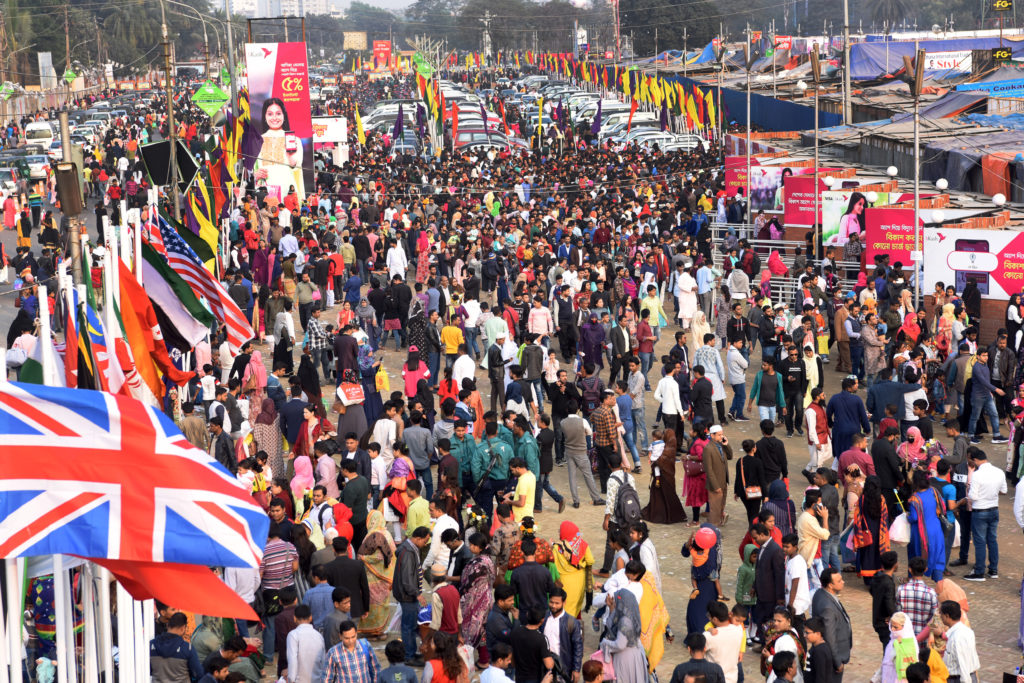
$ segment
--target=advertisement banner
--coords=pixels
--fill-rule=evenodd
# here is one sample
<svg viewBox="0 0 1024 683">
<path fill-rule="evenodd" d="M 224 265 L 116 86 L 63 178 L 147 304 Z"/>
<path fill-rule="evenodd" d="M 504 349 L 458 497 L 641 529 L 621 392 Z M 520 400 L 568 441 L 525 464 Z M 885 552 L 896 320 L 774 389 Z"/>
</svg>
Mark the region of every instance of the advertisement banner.
<svg viewBox="0 0 1024 683">
<path fill-rule="evenodd" d="M 958 292 L 962 291 L 969 278 L 974 278 L 983 298 L 1006 301 L 1012 294 L 1021 293 L 1024 288 L 1024 233 L 1006 230 L 960 229 L 929 228 L 924 231 L 924 282 L 931 283 L 939 281 L 956 287 Z"/>
<path fill-rule="evenodd" d="M 752 215 L 759 211 L 784 211 L 785 207 L 783 187 L 784 179 L 793 176 L 813 175 L 813 167 L 763 166 L 756 164 L 751 158 L 750 203 Z M 726 167 L 725 172 L 727 196 L 734 196 L 739 188 L 746 188 L 747 181 L 746 176 L 745 155 L 736 157 L 726 157 Z M 819 173 L 822 178 L 834 169 L 819 169 Z M 740 159 L 740 163 L 730 167 L 729 159 Z M 813 206 L 807 210 L 813 214 Z"/>
<path fill-rule="evenodd" d="M 785 36 L 776 36 L 774 41 L 777 48 L 781 49 L 788 50 L 792 48 L 792 36 L 787 35 Z"/>
<path fill-rule="evenodd" d="M 810 226 L 820 222 L 821 211 L 820 194 L 829 190 L 823 181 L 825 175 L 819 170 L 818 186 L 819 196 L 818 212 L 819 220 L 814 220 L 814 206 L 815 200 L 813 170 L 811 175 L 791 175 L 783 177 L 783 195 L 784 225 L 789 226 Z"/>
<path fill-rule="evenodd" d="M 870 271 L 876 255 L 889 255 L 889 265 L 899 263 L 906 267 L 912 263 L 912 253 L 914 249 L 914 210 L 905 208 L 875 207 L 864 210 L 864 241 L 865 263 Z M 919 224 L 924 225 L 923 219 Z"/>
<path fill-rule="evenodd" d="M 374 68 L 379 69 L 388 69 L 392 50 L 391 41 L 383 40 L 375 40 L 373 43 L 373 50 Z"/>
<path fill-rule="evenodd" d="M 40 79 L 40 89 L 45 90 L 53 89 L 57 87 L 57 74 L 53 67 L 52 56 L 52 52 L 38 52 L 37 56 Z"/>
<path fill-rule="evenodd" d="M 831 246 L 844 246 L 849 240 L 849 235 L 856 233 L 864 239 L 864 214 L 867 209 L 895 204 L 912 199 L 913 195 L 906 193 L 896 193 L 876 192 L 877 198 L 873 205 L 868 202 L 866 194 L 857 190 L 849 190 L 822 192 L 822 212 L 823 244 Z M 869 255 L 868 263 L 872 262 Z"/>
<path fill-rule="evenodd" d="M 925 60 L 925 70 L 950 70 L 958 72 L 971 72 L 972 68 L 972 50 L 956 51 L 927 52 Z"/>
<path fill-rule="evenodd" d="M 314 144 L 331 143 L 341 143 L 347 141 L 347 119 L 344 117 L 316 117 L 312 119 L 313 139 Z"/>
<path fill-rule="evenodd" d="M 246 43 L 247 77 L 251 110 L 255 124 L 263 137 L 255 168 L 256 185 L 266 187 L 269 196 L 283 199 L 293 187 L 301 201 L 307 188 L 313 188 L 313 170 L 312 129 L 306 45 L 303 41 L 286 43 Z"/>
</svg>

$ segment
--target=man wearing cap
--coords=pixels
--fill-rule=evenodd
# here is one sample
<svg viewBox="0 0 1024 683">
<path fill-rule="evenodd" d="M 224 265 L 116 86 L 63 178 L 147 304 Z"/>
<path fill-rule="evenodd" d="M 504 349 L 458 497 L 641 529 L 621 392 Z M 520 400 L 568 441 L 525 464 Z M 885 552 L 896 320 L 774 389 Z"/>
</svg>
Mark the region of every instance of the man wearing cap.
<svg viewBox="0 0 1024 683">
<path fill-rule="evenodd" d="M 706 474 L 706 485 L 710 509 L 709 522 L 716 526 L 720 526 L 726 522 L 728 518 L 724 511 L 728 484 L 728 470 L 727 461 L 732 459 L 733 453 L 721 425 L 712 425 L 709 431 L 710 439 L 704 451 L 704 456 L 703 460 Z"/>
</svg>

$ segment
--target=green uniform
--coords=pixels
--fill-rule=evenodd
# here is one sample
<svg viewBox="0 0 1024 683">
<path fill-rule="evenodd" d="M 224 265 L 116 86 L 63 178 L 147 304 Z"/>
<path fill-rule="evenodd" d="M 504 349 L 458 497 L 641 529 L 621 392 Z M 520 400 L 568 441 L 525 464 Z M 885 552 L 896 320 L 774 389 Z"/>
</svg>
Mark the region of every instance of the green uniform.
<svg viewBox="0 0 1024 683">
<path fill-rule="evenodd" d="M 527 468 L 537 478 L 538 482 L 540 478 L 539 451 L 539 446 L 534 436 L 528 432 L 523 434 L 517 441 L 515 448 L 515 456 L 525 460 Z"/>
<path fill-rule="evenodd" d="M 472 465 L 478 444 L 469 431 L 461 441 L 454 433 L 450 439 L 451 448 L 450 453 L 459 463 L 460 477 L 472 473 Z"/>
<path fill-rule="evenodd" d="M 472 464 L 472 472 L 473 480 L 479 485 L 491 460 L 491 451 L 498 455 L 498 461 L 489 474 L 489 478 L 498 481 L 506 481 L 509 477 L 509 464 L 513 456 L 513 449 L 501 439 L 496 438 L 486 439 L 479 443 Z"/>
</svg>

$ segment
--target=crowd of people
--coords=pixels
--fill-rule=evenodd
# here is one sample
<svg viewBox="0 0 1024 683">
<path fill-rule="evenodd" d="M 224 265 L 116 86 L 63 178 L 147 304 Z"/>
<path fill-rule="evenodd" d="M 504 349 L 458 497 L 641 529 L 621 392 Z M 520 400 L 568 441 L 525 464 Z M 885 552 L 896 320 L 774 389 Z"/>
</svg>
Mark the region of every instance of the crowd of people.
<svg viewBox="0 0 1024 683">
<path fill-rule="evenodd" d="M 675 668 L 671 683 L 735 682 L 760 674 L 771 680 L 840 681 L 852 659 L 870 660 L 880 681 L 976 681 L 980 667 L 965 594 L 950 571 L 975 559 L 965 581 L 999 579 L 999 496 L 1020 479 L 1023 407 L 1019 299 L 1009 305 L 1006 325 L 987 348 L 979 338 L 976 290 L 938 287 L 928 306 L 916 307 L 900 265 L 882 262 L 847 285 L 837 277 L 835 256 L 810 243 L 783 266 L 781 254 L 742 232 L 745 205 L 724 195 L 718 144 L 682 153 L 595 144 L 586 125 L 569 153 L 500 151 L 494 158 L 445 150 L 438 158 L 394 157 L 376 135 L 343 167 L 322 159 L 310 194 L 275 197 L 257 186 L 232 209 L 224 280 L 230 296 L 252 321 L 255 336 L 235 354 L 221 332 L 194 348 L 196 378 L 169 391 L 164 408 L 190 441 L 235 474 L 265 508 L 272 523 L 260 569 L 225 569 L 224 579 L 261 617 L 259 624 L 188 615 L 162 604 L 151 651 L 155 681 L 257 681 L 269 671 L 298 682 L 462 681 L 478 672 L 483 682 L 647 681 L 679 629 L 690 658 Z M 669 615 L 651 525 L 684 524 L 691 530 L 680 552 L 691 569 L 686 615 Z M 856 574 L 867 585 L 882 652 L 853 649 L 853 621 L 841 594 Z M 410 81 L 360 79 L 323 106 L 337 114 L 413 91 Z M 34 282 L 26 277 L 8 347 L 32 344 Z M 586 536 L 564 510 L 581 506 L 579 484 L 603 517 L 601 538 Z M 59 240 L 38 260 L 20 247 L 14 272 L 46 279 Z M 109 149 L 161 120 L 157 116 L 111 127 Z M 996 466 L 979 446 L 985 433 L 1008 457 Z M 729 440 L 739 424 L 756 419 L 759 438 Z M 772 292 L 773 273 L 794 280 L 792 296 Z M 727 556 L 736 568 L 734 596 L 722 590 Z M 760 670 L 743 670 L 747 648 L 760 651 Z M 827 369 L 839 372 L 841 391 L 826 395 Z M 371 641 L 392 636 L 383 666 Z M 559 492 L 551 473 L 565 466 L 568 487 Z M 1013 509 L 1024 527 L 1024 496 Z M 807 479 L 802 497 L 790 477 Z"/>
</svg>

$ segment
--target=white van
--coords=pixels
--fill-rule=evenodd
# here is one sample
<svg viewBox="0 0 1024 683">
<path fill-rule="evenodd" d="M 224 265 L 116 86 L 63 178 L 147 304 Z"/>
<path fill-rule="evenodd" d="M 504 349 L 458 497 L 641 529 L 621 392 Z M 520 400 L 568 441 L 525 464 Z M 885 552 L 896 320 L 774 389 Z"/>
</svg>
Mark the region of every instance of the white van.
<svg viewBox="0 0 1024 683">
<path fill-rule="evenodd" d="M 53 126 L 48 122 L 33 122 L 26 125 L 25 129 L 26 143 L 32 145 L 38 145 L 43 147 L 43 149 L 48 150 L 55 138 Z"/>
</svg>

